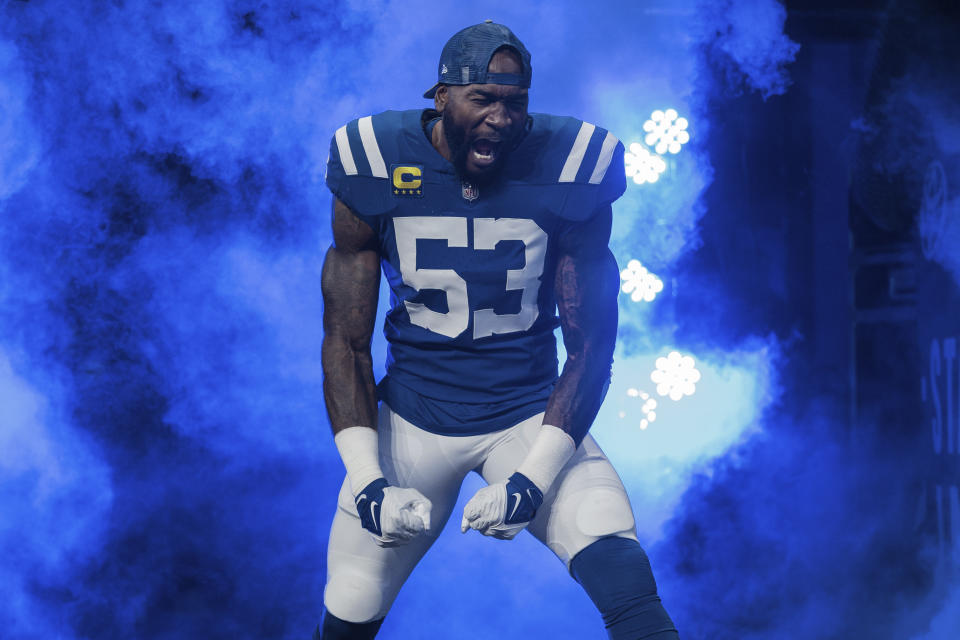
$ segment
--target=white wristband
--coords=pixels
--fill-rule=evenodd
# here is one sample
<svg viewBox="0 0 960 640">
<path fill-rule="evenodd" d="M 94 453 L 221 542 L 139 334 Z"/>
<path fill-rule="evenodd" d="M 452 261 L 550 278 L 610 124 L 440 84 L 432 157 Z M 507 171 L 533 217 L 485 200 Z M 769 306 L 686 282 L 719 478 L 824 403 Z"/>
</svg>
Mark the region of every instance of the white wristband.
<svg viewBox="0 0 960 640">
<path fill-rule="evenodd" d="M 371 482 L 384 476 L 379 464 L 378 455 L 378 436 L 375 429 L 363 426 L 353 426 L 345 429 L 334 435 L 335 443 L 345 466 L 353 494 L 360 492 Z"/>
<path fill-rule="evenodd" d="M 544 423 L 529 452 L 517 470 L 532 481 L 545 495 L 557 476 L 576 450 L 576 446 L 571 436 L 560 428 Z"/>
</svg>

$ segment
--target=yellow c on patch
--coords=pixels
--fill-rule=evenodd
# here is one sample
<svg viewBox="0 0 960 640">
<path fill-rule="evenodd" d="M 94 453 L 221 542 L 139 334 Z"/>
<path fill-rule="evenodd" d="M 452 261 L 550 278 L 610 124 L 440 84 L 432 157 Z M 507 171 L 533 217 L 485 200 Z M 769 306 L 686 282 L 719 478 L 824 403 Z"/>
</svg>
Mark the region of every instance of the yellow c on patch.
<svg viewBox="0 0 960 640">
<path fill-rule="evenodd" d="M 392 176 L 393 186 L 397 189 L 417 189 L 421 187 L 422 183 L 422 170 L 419 166 L 399 165 L 393 168 Z"/>
</svg>

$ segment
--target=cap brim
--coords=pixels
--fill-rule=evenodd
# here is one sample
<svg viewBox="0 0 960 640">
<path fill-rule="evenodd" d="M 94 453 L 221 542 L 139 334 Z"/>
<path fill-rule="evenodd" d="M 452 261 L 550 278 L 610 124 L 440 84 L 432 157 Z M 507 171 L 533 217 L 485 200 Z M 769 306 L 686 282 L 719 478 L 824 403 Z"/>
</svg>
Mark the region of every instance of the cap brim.
<svg viewBox="0 0 960 640">
<path fill-rule="evenodd" d="M 423 94 L 424 98 L 430 99 L 434 98 L 436 91 L 440 87 L 442 83 L 438 82 L 432 87 Z"/>
</svg>

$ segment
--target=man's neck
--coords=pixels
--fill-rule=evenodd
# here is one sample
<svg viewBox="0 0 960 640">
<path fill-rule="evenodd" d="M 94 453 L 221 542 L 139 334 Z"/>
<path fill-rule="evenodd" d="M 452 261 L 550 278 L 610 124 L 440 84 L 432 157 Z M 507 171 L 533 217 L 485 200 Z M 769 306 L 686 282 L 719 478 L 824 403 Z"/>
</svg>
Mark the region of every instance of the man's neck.
<svg viewBox="0 0 960 640">
<path fill-rule="evenodd" d="M 443 157 L 448 161 L 452 161 L 452 157 L 449 146 L 443 131 L 443 122 L 441 118 L 434 126 L 431 133 L 431 143 L 438 152 Z"/>
</svg>

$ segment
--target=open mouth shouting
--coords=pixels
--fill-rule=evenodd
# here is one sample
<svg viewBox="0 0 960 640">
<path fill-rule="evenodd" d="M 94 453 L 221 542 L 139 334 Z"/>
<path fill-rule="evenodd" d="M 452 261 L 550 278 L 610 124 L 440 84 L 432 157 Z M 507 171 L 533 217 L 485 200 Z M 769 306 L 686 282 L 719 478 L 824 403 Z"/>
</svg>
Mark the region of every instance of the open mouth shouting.
<svg viewBox="0 0 960 640">
<path fill-rule="evenodd" d="M 478 138 L 471 145 L 468 160 L 476 169 L 482 171 L 495 165 L 501 153 L 502 141 L 486 138 Z"/>
</svg>

